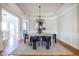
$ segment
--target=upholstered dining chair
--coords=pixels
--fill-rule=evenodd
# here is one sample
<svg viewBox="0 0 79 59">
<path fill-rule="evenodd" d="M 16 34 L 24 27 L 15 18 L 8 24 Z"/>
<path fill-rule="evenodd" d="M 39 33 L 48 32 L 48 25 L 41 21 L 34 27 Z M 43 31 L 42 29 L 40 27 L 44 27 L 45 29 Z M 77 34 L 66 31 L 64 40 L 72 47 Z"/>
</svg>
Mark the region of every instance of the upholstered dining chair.
<svg viewBox="0 0 79 59">
<path fill-rule="evenodd" d="M 30 43 L 32 47 L 33 45 L 33 49 L 36 49 L 36 44 L 40 41 L 39 36 L 31 36 L 30 39 Z"/>
<path fill-rule="evenodd" d="M 46 41 L 46 49 L 49 49 L 51 44 L 51 36 L 47 36 L 45 37 Z"/>
</svg>

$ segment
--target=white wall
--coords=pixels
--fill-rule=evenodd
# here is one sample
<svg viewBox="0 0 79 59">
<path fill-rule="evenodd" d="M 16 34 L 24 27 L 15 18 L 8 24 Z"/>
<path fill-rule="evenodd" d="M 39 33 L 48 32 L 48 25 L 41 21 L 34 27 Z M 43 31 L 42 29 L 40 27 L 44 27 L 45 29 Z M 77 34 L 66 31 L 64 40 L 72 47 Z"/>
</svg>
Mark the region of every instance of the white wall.
<svg viewBox="0 0 79 59">
<path fill-rule="evenodd" d="M 77 42 L 76 42 L 79 49 L 79 4 L 77 7 L 77 37 L 76 35 L 77 39 Z"/>
<path fill-rule="evenodd" d="M 58 38 L 63 41 L 76 48 L 79 49 L 79 43 L 78 45 L 79 40 L 77 36 L 78 32 L 77 31 L 78 27 L 77 29 L 78 25 L 77 23 L 78 17 L 77 18 L 78 14 L 77 15 L 78 11 L 77 6 L 72 6 L 74 7 L 69 8 L 71 9 L 65 10 L 65 12 L 58 17 Z"/>
<path fill-rule="evenodd" d="M 51 33 L 57 33 L 57 17 L 50 17 L 48 18 L 44 18 L 45 20 L 46 29 L 45 32 L 53 34 Z M 35 26 L 36 23 L 36 19 L 30 19 L 29 23 L 30 21 L 30 33 L 36 33 L 37 31 L 37 29 L 35 29 L 36 24 Z"/>
<path fill-rule="evenodd" d="M 53 18 L 49 18 L 45 20 L 46 22 L 46 32 L 52 34 L 58 33 L 57 32 L 57 17 L 51 17 Z"/>
<path fill-rule="evenodd" d="M 28 19 L 30 20 L 29 23 L 29 33 L 31 34 L 36 33 L 35 26 L 36 20 L 34 19 Z"/>
<path fill-rule="evenodd" d="M 3 50 L 2 41 L 3 37 L 2 26 L 2 7 L 0 5 L 0 51 Z"/>
</svg>

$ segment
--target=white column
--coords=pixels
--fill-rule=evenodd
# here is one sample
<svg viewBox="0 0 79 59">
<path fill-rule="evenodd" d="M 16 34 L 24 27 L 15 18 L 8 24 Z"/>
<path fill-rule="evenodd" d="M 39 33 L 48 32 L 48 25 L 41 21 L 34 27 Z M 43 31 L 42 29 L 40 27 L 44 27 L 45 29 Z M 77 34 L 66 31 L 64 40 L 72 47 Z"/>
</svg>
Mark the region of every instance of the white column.
<svg viewBox="0 0 79 59">
<path fill-rule="evenodd" d="M 4 50 L 3 49 L 2 40 L 3 42 L 3 37 L 2 26 L 2 7 L 0 5 L 0 51 Z"/>
<path fill-rule="evenodd" d="M 79 50 L 79 5 L 77 5 L 77 39 L 76 43 Z"/>
<path fill-rule="evenodd" d="M 19 40 L 22 39 L 21 36 L 21 20 L 22 19 L 18 18 L 18 38 Z"/>
<path fill-rule="evenodd" d="M 22 40 L 22 34 L 23 26 L 22 28 L 23 21 L 22 20 L 24 19 L 20 18 L 19 21 L 20 27 L 19 25 L 20 29 L 20 37 Z"/>
</svg>

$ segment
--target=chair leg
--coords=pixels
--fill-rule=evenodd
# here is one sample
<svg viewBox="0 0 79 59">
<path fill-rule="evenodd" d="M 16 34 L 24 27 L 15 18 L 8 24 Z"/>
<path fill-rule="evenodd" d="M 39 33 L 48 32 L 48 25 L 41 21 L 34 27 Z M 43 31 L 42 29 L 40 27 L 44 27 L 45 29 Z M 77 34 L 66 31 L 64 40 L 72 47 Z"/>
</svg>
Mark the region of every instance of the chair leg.
<svg viewBox="0 0 79 59">
<path fill-rule="evenodd" d="M 26 43 L 26 39 L 24 37 L 24 43 Z"/>
<path fill-rule="evenodd" d="M 42 42 L 42 47 L 43 45 L 43 40 Z"/>
<path fill-rule="evenodd" d="M 49 49 L 49 43 L 50 42 L 46 41 L 46 49 Z"/>
<path fill-rule="evenodd" d="M 32 39 L 30 39 L 30 44 L 32 47 Z"/>
<path fill-rule="evenodd" d="M 50 47 L 51 45 L 51 40 L 50 42 Z"/>
<path fill-rule="evenodd" d="M 36 49 L 36 42 L 33 42 L 33 49 Z"/>
<path fill-rule="evenodd" d="M 55 39 L 55 44 L 56 42 L 56 37 Z"/>
<path fill-rule="evenodd" d="M 30 42 L 31 47 L 32 46 L 32 42 Z"/>
<path fill-rule="evenodd" d="M 26 43 L 26 35 L 24 35 L 24 43 Z"/>
<path fill-rule="evenodd" d="M 40 47 L 40 40 L 38 43 Z"/>
</svg>

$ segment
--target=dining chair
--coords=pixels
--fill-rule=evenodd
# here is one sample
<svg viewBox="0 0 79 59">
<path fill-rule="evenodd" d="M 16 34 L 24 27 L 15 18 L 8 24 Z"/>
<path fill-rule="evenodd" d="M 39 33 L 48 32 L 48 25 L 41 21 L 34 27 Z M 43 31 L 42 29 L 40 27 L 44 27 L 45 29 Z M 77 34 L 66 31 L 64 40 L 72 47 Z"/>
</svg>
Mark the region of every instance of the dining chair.
<svg viewBox="0 0 79 59">
<path fill-rule="evenodd" d="M 45 37 L 46 41 L 46 49 L 49 49 L 51 44 L 51 36 L 47 36 Z"/>
</svg>

